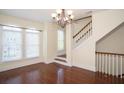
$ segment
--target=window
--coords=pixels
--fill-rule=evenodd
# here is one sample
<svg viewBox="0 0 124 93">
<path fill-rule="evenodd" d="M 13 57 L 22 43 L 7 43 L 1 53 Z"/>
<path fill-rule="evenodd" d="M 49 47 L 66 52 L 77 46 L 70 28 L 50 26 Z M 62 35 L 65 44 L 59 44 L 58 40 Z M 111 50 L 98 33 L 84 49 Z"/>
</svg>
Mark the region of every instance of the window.
<svg viewBox="0 0 124 93">
<path fill-rule="evenodd" d="M 4 62 L 18 60 L 27 59 L 25 58 L 30 58 L 39 57 L 40 45 L 40 32 L 35 30 L 23 29 L 14 27 L 6 26 L 0 26 L 0 63 L 1 61 Z M 24 51 L 25 50 L 27 51 Z"/>
<path fill-rule="evenodd" d="M 64 50 L 64 31 L 60 30 L 58 30 L 58 48 L 59 52 L 60 50 Z"/>
<path fill-rule="evenodd" d="M 27 58 L 38 57 L 39 55 L 39 45 L 40 47 L 39 42 L 39 31 L 27 30 L 26 31 L 26 56 Z"/>
<path fill-rule="evenodd" d="M 2 61 L 8 61 L 21 59 L 22 55 L 22 36 L 21 29 L 17 28 L 3 26 L 2 31 Z"/>
</svg>

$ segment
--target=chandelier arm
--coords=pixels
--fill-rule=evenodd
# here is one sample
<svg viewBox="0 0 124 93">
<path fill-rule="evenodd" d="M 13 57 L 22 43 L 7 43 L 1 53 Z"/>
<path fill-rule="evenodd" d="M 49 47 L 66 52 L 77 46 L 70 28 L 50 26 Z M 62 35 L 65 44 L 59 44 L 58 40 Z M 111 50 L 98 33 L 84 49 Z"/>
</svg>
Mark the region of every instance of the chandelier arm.
<svg viewBox="0 0 124 93">
<path fill-rule="evenodd" d="M 67 23 L 71 23 L 71 22 L 73 18 L 72 11 L 70 12 L 72 13 L 67 13 L 68 15 L 66 17 L 65 13 L 65 9 L 61 9 L 61 13 L 60 10 L 55 14 L 55 12 L 53 16 L 52 16 L 55 21 L 56 19 L 57 24 L 61 26 L 63 29 L 65 27 Z M 68 11 L 67 10 L 67 12 L 68 12 Z M 56 15 L 56 16 L 55 17 L 55 15 Z"/>
</svg>

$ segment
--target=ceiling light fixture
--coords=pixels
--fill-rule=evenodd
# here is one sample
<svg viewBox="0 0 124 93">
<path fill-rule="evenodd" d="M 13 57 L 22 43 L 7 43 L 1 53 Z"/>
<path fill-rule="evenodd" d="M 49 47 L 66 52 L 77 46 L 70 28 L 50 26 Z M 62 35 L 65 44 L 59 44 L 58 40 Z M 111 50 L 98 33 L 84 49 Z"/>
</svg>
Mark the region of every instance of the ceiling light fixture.
<svg viewBox="0 0 124 93">
<path fill-rule="evenodd" d="M 56 13 L 52 13 L 52 15 L 51 15 L 54 20 L 55 21 L 56 21 L 58 25 L 60 25 L 63 29 L 65 27 L 67 23 L 71 23 L 74 17 L 72 14 L 74 12 L 70 10 L 68 10 L 66 14 L 65 9 L 58 9 L 57 8 Z"/>
</svg>

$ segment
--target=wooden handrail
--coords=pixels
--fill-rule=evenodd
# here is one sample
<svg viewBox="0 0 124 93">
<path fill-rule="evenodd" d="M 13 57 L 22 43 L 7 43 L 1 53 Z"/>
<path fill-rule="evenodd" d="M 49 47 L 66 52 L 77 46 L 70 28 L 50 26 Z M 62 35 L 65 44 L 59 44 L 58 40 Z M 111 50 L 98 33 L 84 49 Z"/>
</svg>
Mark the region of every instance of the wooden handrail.
<svg viewBox="0 0 124 93">
<path fill-rule="evenodd" d="M 91 21 L 85 25 L 78 33 L 73 36 L 74 39 L 79 33 L 80 33 L 91 23 L 93 22 Z"/>
<path fill-rule="evenodd" d="M 84 17 L 74 20 L 75 21 L 77 21 L 85 19 L 92 17 L 93 16 L 88 16 Z"/>
<path fill-rule="evenodd" d="M 124 56 L 124 54 L 116 53 L 104 52 L 95 52 L 101 54 L 105 54 L 116 55 Z"/>
</svg>

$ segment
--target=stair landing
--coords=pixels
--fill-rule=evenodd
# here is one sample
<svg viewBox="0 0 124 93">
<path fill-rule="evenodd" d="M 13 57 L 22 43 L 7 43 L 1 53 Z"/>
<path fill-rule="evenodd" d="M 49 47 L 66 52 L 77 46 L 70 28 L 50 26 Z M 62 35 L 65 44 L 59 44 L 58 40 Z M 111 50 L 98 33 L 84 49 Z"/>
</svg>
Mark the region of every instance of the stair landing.
<svg viewBox="0 0 124 93">
<path fill-rule="evenodd" d="M 54 58 L 55 62 L 60 63 L 67 63 L 66 59 L 66 55 L 65 54 L 63 55 L 58 55 L 55 59 Z"/>
<path fill-rule="evenodd" d="M 64 55 L 60 55 L 57 57 L 61 57 L 66 58 L 66 57 L 65 53 Z"/>
</svg>

